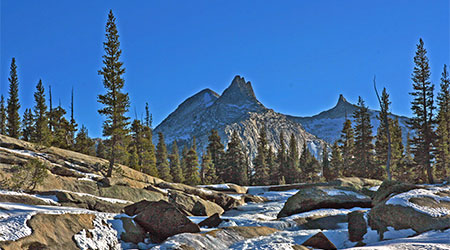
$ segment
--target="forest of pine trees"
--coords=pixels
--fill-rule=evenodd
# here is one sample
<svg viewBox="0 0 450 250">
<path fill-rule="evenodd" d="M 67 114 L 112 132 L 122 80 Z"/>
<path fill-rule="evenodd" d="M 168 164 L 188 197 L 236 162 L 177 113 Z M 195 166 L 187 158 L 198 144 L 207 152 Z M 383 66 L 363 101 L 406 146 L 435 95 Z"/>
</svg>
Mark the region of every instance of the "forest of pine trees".
<svg viewBox="0 0 450 250">
<path fill-rule="evenodd" d="M 34 105 L 25 109 L 21 120 L 19 113 L 21 106 L 19 98 L 20 87 L 16 59 L 12 58 L 10 69 L 8 97 L 0 96 L 0 134 L 36 143 L 45 146 L 53 146 L 103 158 L 109 160 L 109 166 L 105 166 L 106 176 L 112 176 L 115 164 L 125 164 L 139 171 L 168 181 L 192 185 L 220 183 L 235 183 L 241 185 L 271 185 L 301 182 L 331 181 L 336 178 L 352 176 L 379 179 L 385 179 L 388 175 L 386 166 L 389 153 L 389 173 L 394 180 L 432 183 L 447 177 L 450 172 L 450 78 L 446 64 L 443 68 L 439 91 L 435 99 L 434 92 L 434 85 L 430 80 L 430 66 L 423 40 L 419 41 L 414 59 L 414 67 L 411 80 L 413 85 L 411 108 L 413 115 L 409 123 L 412 135 L 408 134 L 408 141 L 405 146 L 402 141 L 402 132 L 399 122 L 390 112 L 391 103 L 387 90 L 383 89 L 379 104 L 384 107 L 377 118 L 381 123 L 374 136 L 369 109 L 360 96 L 354 114 L 347 114 L 354 119 L 346 117 L 339 139 L 331 145 L 326 145 L 321 153 L 321 163 L 310 151 L 306 141 L 300 141 L 302 147 L 298 147 L 298 137 L 294 134 L 286 135 L 282 130 L 279 136 L 281 145 L 276 149 L 268 142 L 266 129 L 263 125 L 259 131 L 257 141 L 257 153 L 250 164 L 247 148 L 243 145 L 238 131 L 232 131 L 225 147 L 217 129 L 209 131 L 208 142 L 205 151 L 200 154 L 194 138 L 180 150 L 176 140 L 172 141 L 167 148 L 163 133 L 159 133 L 157 146 L 153 144 L 152 116 L 146 103 L 144 120 L 133 119 L 132 123 L 127 115 L 130 105 L 128 93 L 124 92 L 124 78 L 125 68 L 120 59 L 122 52 L 120 48 L 119 36 L 114 15 L 110 10 L 106 26 L 106 38 L 104 42 L 103 66 L 99 72 L 106 92 L 98 95 L 98 102 L 103 105 L 97 112 L 104 117 L 103 128 L 104 139 L 93 139 L 89 137 L 87 126 L 81 125 L 79 129 L 74 114 L 74 89 L 71 93 L 70 114 L 60 105 L 53 107 L 51 86 L 48 86 L 48 98 L 42 80 L 38 81 L 34 94 Z"/>
</svg>

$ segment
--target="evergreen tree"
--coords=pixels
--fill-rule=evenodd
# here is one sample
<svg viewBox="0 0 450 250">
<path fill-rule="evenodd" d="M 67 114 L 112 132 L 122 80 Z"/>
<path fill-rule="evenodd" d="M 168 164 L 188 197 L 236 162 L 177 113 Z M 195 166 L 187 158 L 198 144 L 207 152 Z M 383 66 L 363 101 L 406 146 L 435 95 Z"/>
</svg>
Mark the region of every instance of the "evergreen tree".
<svg viewBox="0 0 450 250">
<path fill-rule="evenodd" d="M 269 184 L 274 185 L 280 184 L 279 183 L 279 172 L 280 174 L 279 168 L 279 164 L 276 162 L 277 158 L 274 151 L 272 146 L 270 146 L 269 149 L 267 157 L 267 165 L 269 169 L 269 175 L 268 179 Z"/>
<path fill-rule="evenodd" d="M 341 174 L 344 176 L 349 177 L 347 176 L 352 176 L 352 172 L 351 168 L 353 164 L 354 150 L 355 143 L 354 140 L 354 131 L 350 120 L 346 118 L 343 127 L 339 141 L 341 154 L 342 154 L 342 165 Z"/>
<path fill-rule="evenodd" d="M 152 141 L 152 131 L 150 127 L 145 125 L 144 127 L 143 125 L 143 130 L 142 145 L 141 147 L 143 151 L 141 155 L 141 163 L 143 172 L 152 176 L 158 177 L 159 175 L 158 170 L 156 166 L 156 158 L 155 147 Z"/>
<path fill-rule="evenodd" d="M 314 182 L 318 180 L 319 176 L 320 169 L 320 165 L 316 158 L 312 155 L 307 146 L 306 141 L 305 141 L 302 152 L 299 162 L 299 170 L 300 168 L 299 176 L 298 180 L 302 182 Z"/>
<path fill-rule="evenodd" d="M 34 94 L 35 101 L 34 112 L 34 130 L 32 136 L 32 142 L 33 142 L 48 146 L 51 140 L 50 133 L 48 126 L 48 122 L 47 107 L 45 103 L 45 91 L 41 80 L 40 79 L 36 87 L 36 91 Z"/>
<path fill-rule="evenodd" d="M 404 156 L 398 169 L 394 174 L 399 173 L 395 178 L 400 181 L 405 182 L 417 182 L 419 181 L 419 177 L 417 171 L 414 171 L 416 164 L 414 160 L 411 148 L 411 139 L 409 131 L 407 134 L 407 144 L 406 144 Z"/>
<path fill-rule="evenodd" d="M 152 128 L 152 116 L 149 111 L 148 103 L 146 103 L 145 110 L 145 115 L 146 113 L 145 120 L 145 125 L 150 128 Z"/>
<path fill-rule="evenodd" d="M 67 112 L 59 105 L 58 107 L 52 110 L 52 114 L 53 118 L 52 123 L 54 124 L 50 127 L 52 127 L 53 131 L 51 131 L 53 136 L 52 137 L 52 145 L 60 148 L 67 149 L 71 147 L 72 139 L 71 141 L 70 127 L 70 123 L 66 120 L 64 116 Z"/>
<path fill-rule="evenodd" d="M 183 175 L 184 180 L 186 175 L 187 169 L 186 170 L 187 162 L 186 164 L 187 159 L 187 155 L 189 150 L 189 148 L 186 143 L 183 147 L 181 155 L 182 159 L 181 160 L 181 167 Z"/>
<path fill-rule="evenodd" d="M 353 115 L 355 119 L 355 139 L 354 156 L 354 160 L 352 168 L 352 175 L 357 177 L 374 178 L 382 179 L 383 173 L 382 169 L 375 165 L 373 140 L 372 129 L 373 128 L 371 124 L 369 111 L 367 106 L 365 106 L 365 103 L 360 96 L 357 105 L 358 106 Z"/>
<path fill-rule="evenodd" d="M 390 169 L 391 175 L 397 178 L 403 171 L 400 166 L 403 158 L 403 154 L 404 148 L 402 140 L 402 132 L 399 123 L 398 119 L 393 120 L 390 116 L 389 107 L 391 103 L 389 100 L 389 96 L 385 89 L 383 89 L 381 100 L 382 109 L 380 113 L 376 118 L 380 120 L 380 124 L 377 130 L 375 145 L 376 159 L 376 165 L 379 167 L 386 167 L 387 162 L 389 147 L 388 137 L 385 119 L 387 119 L 389 130 L 391 152 L 390 161 Z"/>
<path fill-rule="evenodd" d="M 10 69 L 10 76 L 8 79 L 10 83 L 9 88 L 9 97 L 7 101 L 7 114 L 6 131 L 8 136 L 15 138 L 20 138 L 20 120 L 19 111 L 20 107 L 18 91 L 18 84 L 17 67 L 15 63 L 15 59 L 13 56 Z"/>
<path fill-rule="evenodd" d="M 337 141 L 333 144 L 332 149 L 332 153 L 330 161 L 330 179 L 334 179 L 342 176 L 343 168 L 343 160 L 339 145 L 338 145 Z"/>
<path fill-rule="evenodd" d="M 23 125 L 22 134 L 22 139 L 26 141 L 30 141 L 32 137 L 33 133 L 33 123 L 34 123 L 33 119 L 33 115 L 31 111 L 31 109 L 26 109 L 24 113 L 23 118 L 22 127 Z"/>
<path fill-rule="evenodd" d="M 299 155 L 297 145 L 297 141 L 294 135 L 295 134 L 291 134 L 289 145 L 289 152 L 287 161 L 288 161 L 286 175 L 284 177 L 286 183 L 294 183 L 298 181 L 299 169 Z"/>
<path fill-rule="evenodd" d="M 52 102 L 52 98 L 51 85 L 49 85 L 49 104 L 48 121 L 49 119 L 48 124 L 50 132 L 53 132 L 54 119 L 54 115 Z"/>
<path fill-rule="evenodd" d="M 258 145 L 257 149 L 257 153 L 253 161 L 253 165 L 255 172 L 252 184 L 255 185 L 268 185 L 270 180 L 269 179 L 269 168 L 267 164 L 268 148 L 267 138 L 266 131 L 264 127 L 262 127 L 259 133 Z"/>
<path fill-rule="evenodd" d="M 128 147 L 129 154 L 128 165 L 130 167 L 139 171 L 141 171 L 142 163 L 142 156 L 141 156 L 143 152 L 142 144 L 143 134 L 142 136 L 143 129 L 141 124 L 139 120 L 135 119 L 132 123 L 131 128 L 131 141 Z"/>
<path fill-rule="evenodd" d="M 208 152 L 204 154 L 203 154 L 202 158 L 201 173 L 200 172 L 201 180 L 202 184 L 212 184 L 216 182 L 217 177 L 215 173 L 215 168 L 212 162 L 211 154 Z"/>
<path fill-rule="evenodd" d="M 105 159 L 107 154 L 106 155 L 106 150 L 103 140 L 100 139 L 97 145 L 96 152 L 96 157 L 97 157 Z"/>
<path fill-rule="evenodd" d="M 430 81 L 430 68 L 426 50 L 422 39 L 420 39 L 414 59 L 415 67 L 412 75 L 413 87 L 414 91 L 410 93 L 414 98 L 411 109 L 412 109 L 414 115 L 410 120 L 410 128 L 416 131 L 415 135 L 412 139 L 412 151 L 417 165 L 417 169 L 421 176 L 423 181 L 427 181 L 430 183 L 434 183 L 432 167 L 431 163 L 434 157 L 433 152 L 433 146 L 435 139 L 435 135 L 434 130 L 436 122 L 434 116 L 434 85 Z M 425 177 L 424 171 L 426 171 L 426 175 Z"/>
<path fill-rule="evenodd" d="M 160 178 L 166 181 L 171 182 L 172 180 L 172 176 L 170 175 L 170 171 L 168 159 L 167 154 L 167 149 L 164 141 L 164 137 L 162 133 L 160 131 L 158 134 L 158 139 L 159 139 L 158 143 L 156 147 L 156 166 L 158 170 L 159 178 Z"/>
<path fill-rule="evenodd" d="M 224 173 L 225 173 L 223 181 L 228 182 L 234 183 L 240 185 L 248 185 L 248 161 L 245 153 L 242 147 L 240 138 L 237 132 L 233 131 L 229 142 L 225 156 L 225 168 Z"/>
<path fill-rule="evenodd" d="M 184 181 L 184 176 L 182 170 L 179 156 L 179 152 L 178 147 L 176 141 L 174 141 L 172 145 L 172 152 L 169 156 L 170 162 L 170 173 L 173 179 L 173 182 L 178 183 L 183 183 Z"/>
<path fill-rule="evenodd" d="M 272 183 L 276 184 L 280 184 L 282 178 L 284 179 L 289 173 L 287 172 L 288 168 L 287 163 L 287 158 L 285 141 L 285 136 L 283 131 L 281 131 L 280 134 L 280 148 L 277 154 L 277 159 L 276 161 L 278 165 L 278 172 L 271 172 L 271 175 Z"/>
<path fill-rule="evenodd" d="M 98 95 L 98 102 L 105 106 L 97 112 L 107 117 L 103 125 L 103 135 L 111 138 L 109 143 L 110 149 L 108 158 L 110 162 L 107 177 L 111 177 L 116 159 L 120 159 L 125 154 L 126 142 L 126 137 L 128 133 L 129 117 L 125 116 L 130 105 L 128 94 L 121 91 L 124 86 L 124 80 L 121 76 L 126 72 L 120 59 L 121 53 L 118 31 L 115 22 L 115 18 L 111 10 L 108 16 L 108 20 L 106 26 L 106 41 L 103 43 L 105 51 L 103 58 L 104 65 L 98 73 L 103 76 L 103 83 L 107 93 L 103 95 Z"/>
<path fill-rule="evenodd" d="M 322 175 L 325 179 L 328 182 L 334 179 L 335 177 L 335 176 L 332 172 L 330 165 L 329 155 L 327 146 L 325 145 L 322 152 Z"/>
<path fill-rule="evenodd" d="M 215 168 L 216 176 L 217 174 L 217 182 L 223 182 L 226 175 L 225 171 L 225 167 L 223 163 L 224 159 L 223 159 L 225 154 L 224 150 L 224 146 L 221 142 L 221 139 L 219 135 L 217 130 L 212 129 L 208 138 L 208 143 L 207 150 L 211 155 L 212 162 Z"/>
<path fill-rule="evenodd" d="M 440 91 L 437 98 L 438 108 L 438 124 L 436 132 L 437 136 L 436 159 L 436 176 L 442 179 L 448 177 L 450 173 L 450 80 L 446 65 L 444 65 L 441 80 L 440 87 Z"/>
<path fill-rule="evenodd" d="M 6 135 L 6 118 L 7 120 L 6 112 L 5 103 L 3 95 L 1 95 L 0 100 L 0 134 Z"/>
<path fill-rule="evenodd" d="M 191 147 L 187 153 L 186 157 L 185 166 L 185 184 L 192 185 L 197 185 L 201 182 L 199 173 L 198 169 L 198 165 L 199 166 L 197 153 L 195 149 L 195 142 L 193 142 L 193 146 Z"/>
<path fill-rule="evenodd" d="M 95 143 L 88 135 L 88 131 L 87 129 L 83 124 L 75 139 L 75 141 L 74 150 L 81 153 L 94 156 L 96 155 L 95 148 Z"/>
</svg>

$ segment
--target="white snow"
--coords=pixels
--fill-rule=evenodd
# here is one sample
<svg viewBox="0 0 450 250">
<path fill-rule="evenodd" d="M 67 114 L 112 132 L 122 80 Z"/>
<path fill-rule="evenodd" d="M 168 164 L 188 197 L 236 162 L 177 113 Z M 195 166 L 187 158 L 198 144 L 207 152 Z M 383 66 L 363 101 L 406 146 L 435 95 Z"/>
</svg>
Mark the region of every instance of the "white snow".
<svg viewBox="0 0 450 250">
<path fill-rule="evenodd" d="M 64 190 L 51 190 L 54 191 L 58 191 L 70 193 L 75 194 L 81 196 L 87 196 L 101 200 L 112 203 L 119 203 L 123 204 L 132 203 L 129 201 L 120 199 L 110 198 L 103 197 L 99 196 L 97 196 L 90 194 L 77 192 Z"/>
<path fill-rule="evenodd" d="M 407 192 L 398 194 L 390 198 L 386 203 L 388 205 L 397 205 L 407 207 L 411 207 L 417 211 L 428 215 L 434 217 L 439 217 L 446 216 L 450 215 L 450 210 L 444 207 L 435 208 L 423 206 L 418 205 L 409 201 L 412 197 L 425 197 L 434 199 L 437 202 L 445 201 L 446 202 L 450 202 L 450 197 L 443 197 L 436 194 L 441 191 L 450 191 L 450 187 L 430 187 L 427 189 L 417 189 L 411 190 Z"/>
<path fill-rule="evenodd" d="M 329 195 L 332 196 L 345 195 L 349 196 L 353 196 L 360 199 L 369 199 L 369 197 L 364 195 L 359 194 L 355 192 L 351 191 L 336 189 L 320 189 L 325 192 Z"/>
<path fill-rule="evenodd" d="M 28 157 L 36 157 L 44 160 L 47 155 L 43 153 L 37 153 L 33 151 L 27 150 L 11 149 L 3 147 L 0 147 L 0 149 L 6 151 L 17 154 Z"/>
<path fill-rule="evenodd" d="M 378 190 L 380 186 L 374 186 L 369 188 L 370 191 L 374 191 L 374 192 L 378 191 Z"/>
<path fill-rule="evenodd" d="M 0 194 L 5 195 L 25 196 L 32 197 L 39 199 L 49 204 L 59 205 L 57 201 L 58 200 L 52 199 L 54 198 L 53 196 L 49 196 L 35 195 L 29 194 L 22 192 L 11 191 L 5 190 L 0 190 Z"/>
<path fill-rule="evenodd" d="M 121 249 L 118 239 L 117 231 L 116 231 L 107 220 L 111 219 L 111 215 L 101 214 L 97 214 L 93 222 L 95 228 L 86 230 L 84 229 L 79 233 L 74 235 L 73 238 L 79 248 L 83 250 L 93 249 L 104 250 L 117 249 Z M 88 237 L 87 231 L 91 234 Z"/>
</svg>

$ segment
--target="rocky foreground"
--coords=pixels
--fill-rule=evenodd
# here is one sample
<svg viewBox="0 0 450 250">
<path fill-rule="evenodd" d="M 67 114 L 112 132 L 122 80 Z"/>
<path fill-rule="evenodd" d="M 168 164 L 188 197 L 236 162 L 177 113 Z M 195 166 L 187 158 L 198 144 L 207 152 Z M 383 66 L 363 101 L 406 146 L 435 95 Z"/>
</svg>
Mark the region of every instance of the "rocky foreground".
<svg viewBox="0 0 450 250">
<path fill-rule="evenodd" d="M 243 187 L 232 184 L 224 184 L 196 187 L 166 182 L 120 165 L 112 178 L 104 178 L 103 166 L 107 161 L 93 157 L 55 148 L 41 148 L 35 145 L 0 135 L 0 183 L 11 177 L 13 165 L 22 165 L 31 159 L 39 159 L 45 163 L 49 174 L 45 181 L 32 192 L 27 193 L 2 189 L 0 193 L 0 248 L 5 249 L 340 249 L 344 248 L 361 249 L 450 249 L 450 185 L 419 185 L 354 178 L 342 178 L 328 183 L 302 184 L 256 187 Z"/>
</svg>

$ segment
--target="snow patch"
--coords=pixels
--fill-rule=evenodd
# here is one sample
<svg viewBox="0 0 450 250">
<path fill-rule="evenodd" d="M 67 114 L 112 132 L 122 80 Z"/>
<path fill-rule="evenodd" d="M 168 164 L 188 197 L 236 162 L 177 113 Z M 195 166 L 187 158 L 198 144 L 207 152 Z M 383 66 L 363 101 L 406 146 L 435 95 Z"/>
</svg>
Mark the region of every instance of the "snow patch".
<svg viewBox="0 0 450 250">
<path fill-rule="evenodd" d="M 21 192 L 12 191 L 4 190 L 0 190 L 0 194 L 3 195 L 11 195 L 20 196 L 33 197 L 41 200 L 48 204 L 59 205 L 58 201 L 57 201 L 56 197 L 51 196 L 33 195 L 27 193 Z"/>
<path fill-rule="evenodd" d="M 93 222 L 94 228 L 88 230 L 84 229 L 78 233 L 73 236 L 73 238 L 79 248 L 84 250 L 93 249 L 105 250 L 116 249 L 122 249 L 118 241 L 117 232 L 111 225 L 108 221 L 112 217 L 109 215 L 101 214 L 97 214 Z"/>
<path fill-rule="evenodd" d="M 355 192 L 351 191 L 336 189 L 320 189 L 323 191 L 327 193 L 327 195 L 332 196 L 345 195 L 349 196 L 353 196 L 359 199 L 367 199 L 370 197 L 363 195 L 359 194 Z"/>
<path fill-rule="evenodd" d="M 418 197 L 425 197 L 434 199 L 438 203 L 443 201 L 450 202 L 450 197 L 442 197 L 436 194 L 437 193 L 443 191 L 450 191 L 450 187 L 431 187 L 428 189 L 417 189 L 411 190 L 407 192 L 398 194 L 390 198 L 386 203 L 388 205 L 397 205 L 406 207 L 410 207 L 417 211 L 428 215 L 432 217 L 440 217 L 450 215 L 450 210 L 444 207 L 435 208 L 423 206 L 418 205 L 409 201 L 411 198 Z"/>
</svg>

